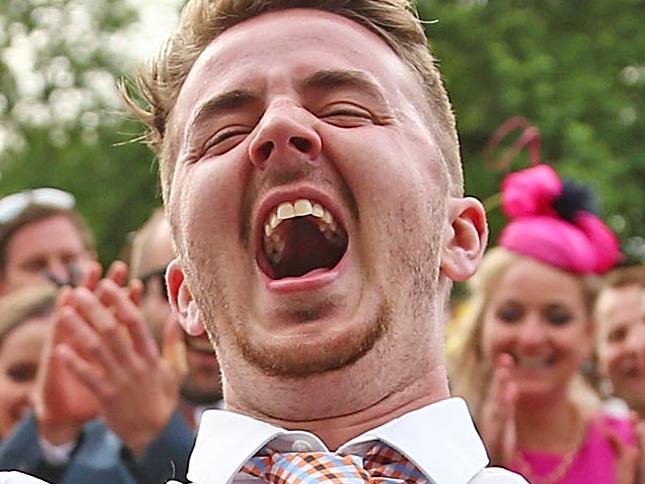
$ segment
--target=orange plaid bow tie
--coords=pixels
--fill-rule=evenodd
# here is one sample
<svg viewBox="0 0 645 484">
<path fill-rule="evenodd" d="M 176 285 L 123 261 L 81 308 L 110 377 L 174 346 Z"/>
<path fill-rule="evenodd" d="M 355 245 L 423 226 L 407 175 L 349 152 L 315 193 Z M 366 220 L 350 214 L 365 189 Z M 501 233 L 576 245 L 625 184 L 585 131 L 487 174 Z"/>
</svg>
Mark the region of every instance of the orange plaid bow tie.
<svg viewBox="0 0 645 484">
<path fill-rule="evenodd" d="M 356 456 L 320 452 L 298 453 L 278 453 L 268 448 L 263 449 L 261 456 L 254 457 L 242 468 L 241 472 L 263 479 L 272 484 L 311 484 L 323 482 L 330 482 L 336 484 L 348 484 L 369 483 L 390 484 L 427 483 L 427 480 L 416 467 L 398 452 L 379 443 L 370 449 L 363 458 Z"/>
</svg>

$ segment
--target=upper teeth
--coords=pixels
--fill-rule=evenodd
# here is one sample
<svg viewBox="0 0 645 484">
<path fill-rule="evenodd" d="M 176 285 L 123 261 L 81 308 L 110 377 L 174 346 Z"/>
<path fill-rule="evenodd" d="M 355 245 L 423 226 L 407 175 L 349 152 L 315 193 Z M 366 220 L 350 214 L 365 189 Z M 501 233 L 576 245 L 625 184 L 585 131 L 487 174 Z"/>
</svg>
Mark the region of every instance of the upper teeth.
<svg viewBox="0 0 645 484">
<path fill-rule="evenodd" d="M 332 214 L 321 205 L 308 199 L 299 199 L 294 202 L 283 202 L 269 214 L 264 230 L 266 236 L 270 237 L 282 221 L 297 217 L 307 216 L 311 215 L 316 218 L 321 220 L 325 224 L 318 224 L 322 232 L 329 227 L 333 230 L 337 227 Z"/>
<path fill-rule="evenodd" d="M 318 228 L 330 242 L 340 243 L 343 239 L 337 230 L 338 226 L 332 214 L 319 203 L 304 198 L 289 202 L 284 202 L 277 206 L 268 216 L 264 228 L 264 249 L 269 259 L 273 264 L 277 264 L 282 258 L 286 246 L 286 242 L 276 230 L 283 221 L 297 217 L 312 216 L 316 219 Z"/>
</svg>

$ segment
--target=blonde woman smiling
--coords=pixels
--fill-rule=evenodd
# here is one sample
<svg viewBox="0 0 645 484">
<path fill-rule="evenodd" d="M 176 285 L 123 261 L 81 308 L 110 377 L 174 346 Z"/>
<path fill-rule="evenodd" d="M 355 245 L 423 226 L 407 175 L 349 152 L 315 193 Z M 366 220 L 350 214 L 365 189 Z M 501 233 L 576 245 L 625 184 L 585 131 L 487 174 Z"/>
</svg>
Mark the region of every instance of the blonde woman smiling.
<svg viewBox="0 0 645 484">
<path fill-rule="evenodd" d="M 503 208 L 510 221 L 501 234 L 498 247 L 489 251 L 472 284 L 471 314 L 463 349 L 457 353 L 453 378 L 454 389 L 468 401 L 493 462 L 519 472 L 531 483 L 541 484 L 597 482 L 626 484 L 634 482 L 637 455 L 631 423 L 603 414 L 595 404 L 593 392 L 581 382 L 579 369 L 592 352 L 594 329 L 591 317 L 594 293 L 591 276 L 608 271 L 620 257 L 616 239 L 602 221 L 590 212 L 587 192 L 571 184 L 563 183 L 553 169 L 546 165 L 538 165 L 507 177 L 503 186 Z"/>
</svg>

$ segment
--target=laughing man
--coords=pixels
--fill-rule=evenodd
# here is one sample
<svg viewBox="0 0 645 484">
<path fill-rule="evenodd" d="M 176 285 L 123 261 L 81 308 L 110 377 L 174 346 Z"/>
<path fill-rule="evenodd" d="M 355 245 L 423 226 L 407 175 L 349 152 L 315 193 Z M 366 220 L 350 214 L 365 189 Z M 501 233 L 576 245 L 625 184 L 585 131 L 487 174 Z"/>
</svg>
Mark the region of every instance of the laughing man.
<svg viewBox="0 0 645 484">
<path fill-rule="evenodd" d="M 488 460 L 462 400 L 449 399 L 443 348 L 443 319 L 452 281 L 466 280 L 477 268 L 487 237 L 484 209 L 477 200 L 463 197 L 463 178 L 453 114 L 419 21 L 404 0 L 332 0 L 322 1 L 200 0 L 187 3 L 179 28 L 142 80 L 148 111 L 138 111 L 150 126 L 150 140 L 160 159 L 164 199 L 179 256 L 168 268 L 167 277 L 172 305 L 188 334 L 208 333 L 221 363 L 227 411 L 208 411 L 202 421 L 187 477 L 198 484 L 263 481 L 290 482 L 335 482 L 332 474 L 370 483 L 371 476 L 387 477 L 392 482 L 522 482 L 520 477 L 486 467 Z"/>
<path fill-rule="evenodd" d="M 502 469 L 487 469 L 488 459 L 463 401 L 449 398 L 443 348 L 443 319 L 452 281 L 466 280 L 478 266 L 487 238 L 484 210 L 478 200 L 463 197 L 462 171 L 454 118 L 420 23 L 405 0 L 194 0 L 185 6 L 179 28 L 140 81 L 148 106 L 135 108 L 149 127 L 149 140 L 159 157 L 164 199 L 178 255 L 168 268 L 167 279 L 172 306 L 189 335 L 209 334 L 222 368 L 226 411 L 207 411 L 203 417 L 187 478 L 198 484 L 270 482 L 275 483 L 519 483 L 525 480 Z"/>
</svg>

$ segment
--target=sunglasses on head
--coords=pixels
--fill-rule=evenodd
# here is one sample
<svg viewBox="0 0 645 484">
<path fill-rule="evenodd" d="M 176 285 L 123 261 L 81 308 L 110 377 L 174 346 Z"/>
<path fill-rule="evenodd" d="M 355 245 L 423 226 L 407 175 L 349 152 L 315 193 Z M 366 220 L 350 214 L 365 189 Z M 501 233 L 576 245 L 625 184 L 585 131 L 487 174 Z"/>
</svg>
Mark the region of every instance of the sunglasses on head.
<svg viewBox="0 0 645 484">
<path fill-rule="evenodd" d="M 40 188 L 26 190 L 6 196 L 0 199 L 0 224 L 7 224 L 15 220 L 28 208 L 32 206 L 48 207 L 64 209 L 72 209 L 75 205 L 75 199 L 73 195 L 65 191 L 53 188 L 44 187 Z"/>
</svg>

